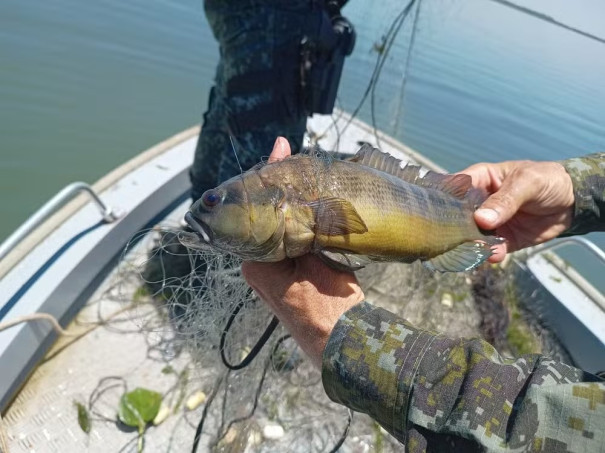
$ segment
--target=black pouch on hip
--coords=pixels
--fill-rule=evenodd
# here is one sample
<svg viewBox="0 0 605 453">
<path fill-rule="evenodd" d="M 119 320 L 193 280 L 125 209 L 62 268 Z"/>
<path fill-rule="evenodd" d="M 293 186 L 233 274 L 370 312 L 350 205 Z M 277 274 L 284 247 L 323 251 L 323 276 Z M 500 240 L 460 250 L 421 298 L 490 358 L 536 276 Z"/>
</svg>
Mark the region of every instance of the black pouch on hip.
<svg viewBox="0 0 605 453">
<path fill-rule="evenodd" d="M 356 35 L 353 25 L 344 17 L 340 13 L 340 9 L 344 3 L 331 2 L 323 7 L 317 22 L 313 26 L 314 30 L 303 38 L 301 42 L 301 52 L 300 75 L 302 103 L 308 116 L 314 113 L 325 114 L 331 114 L 333 110 L 344 63 L 345 57 L 352 53 L 355 43 Z"/>
</svg>

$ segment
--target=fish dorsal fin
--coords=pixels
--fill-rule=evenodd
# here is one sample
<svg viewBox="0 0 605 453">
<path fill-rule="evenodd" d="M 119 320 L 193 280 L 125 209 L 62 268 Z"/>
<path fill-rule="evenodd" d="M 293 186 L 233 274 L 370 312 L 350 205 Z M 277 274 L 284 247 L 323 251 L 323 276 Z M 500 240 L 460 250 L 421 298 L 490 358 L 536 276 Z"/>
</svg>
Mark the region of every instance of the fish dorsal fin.
<svg viewBox="0 0 605 453">
<path fill-rule="evenodd" d="M 402 167 L 402 161 L 389 154 L 371 146 L 370 144 L 365 143 L 350 161 L 379 170 L 397 177 L 405 181 L 422 187 L 440 190 L 457 198 L 464 199 L 467 194 L 472 187 L 472 179 L 469 175 L 459 174 L 442 174 L 428 170 L 425 175 L 420 176 L 421 167 L 411 164 L 407 164 Z"/>
<path fill-rule="evenodd" d="M 453 196 L 460 199 L 465 199 L 467 195 L 472 188 L 472 179 L 469 175 L 463 174 L 442 174 L 432 171 L 428 171 L 425 175 L 416 182 L 419 185 L 440 190 Z"/>
<path fill-rule="evenodd" d="M 414 183 L 420 176 L 420 167 L 409 164 L 402 168 L 402 161 L 387 153 L 375 148 L 368 143 L 364 143 L 356 154 L 350 160 L 350 161 L 376 169 L 400 178 L 408 182 Z"/>
</svg>

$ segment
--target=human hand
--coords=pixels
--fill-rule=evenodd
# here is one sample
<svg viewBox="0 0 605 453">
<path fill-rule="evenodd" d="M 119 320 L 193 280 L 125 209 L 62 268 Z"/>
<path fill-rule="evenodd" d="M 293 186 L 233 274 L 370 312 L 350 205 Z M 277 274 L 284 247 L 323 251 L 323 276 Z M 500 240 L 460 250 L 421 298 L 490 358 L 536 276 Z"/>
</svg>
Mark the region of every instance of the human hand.
<svg viewBox="0 0 605 453">
<path fill-rule="evenodd" d="M 479 163 L 460 172 L 471 176 L 475 187 L 485 191 L 490 195 L 474 214 L 477 225 L 482 229 L 495 230 L 497 234 L 505 238 L 506 242 L 494 247 L 494 253 L 488 261 L 496 263 L 502 261 L 507 253 L 544 242 L 554 238 L 570 227 L 573 216 L 574 196 L 571 178 L 561 164 L 555 162 L 510 161 L 494 164 Z"/>
<path fill-rule="evenodd" d="M 242 273 L 247 282 L 276 315 L 316 366 L 321 367 L 322 355 L 329 337 L 334 326 L 342 314 L 365 298 L 353 273 L 334 270 L 321 262 L 316 256 L 305 255 L 301 257 L 272 263 L 246 262 L 242 263 Z M 278 137 L 268 162 L 282 159 L 290 155 L 290 148 L 286 138 Z"/>
</svg>

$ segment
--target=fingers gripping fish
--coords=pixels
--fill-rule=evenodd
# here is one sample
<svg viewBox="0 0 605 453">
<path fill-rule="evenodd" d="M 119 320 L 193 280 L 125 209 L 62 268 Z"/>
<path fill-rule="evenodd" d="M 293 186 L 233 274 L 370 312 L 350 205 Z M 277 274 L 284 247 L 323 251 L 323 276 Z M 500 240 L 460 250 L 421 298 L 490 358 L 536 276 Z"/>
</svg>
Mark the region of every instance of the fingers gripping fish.
<svg viewBox="0 0 605 453">
<path fill-rule="evenodd" d="M 428 268 L 441 271 L 459 271 L 473 269 L 492 254 L 491 247 L 503 240 L 490 233 L 479 230 L 473 219 L 473 212 L 482 201 L 477 191 L 473 189 L 469 175 L 445 175 L 429 171 L 421 177 L 420 167 L 411 165 L 401 166 L 401 161 L 368 145 L 364 145 L 351 160 L 334 160 L 325 155 L 298 154 L 276 162 L 258 166 L 206 192 L 191 207 L 185 218 L 197 235 L 197 244 L 207 244 L 249 260 L 276 261 L 309 253 L 317 254 L 336 268 L 356 270 L 373 261 L 389 261 L 412 262 L 420 259 Z"/>
</svg>

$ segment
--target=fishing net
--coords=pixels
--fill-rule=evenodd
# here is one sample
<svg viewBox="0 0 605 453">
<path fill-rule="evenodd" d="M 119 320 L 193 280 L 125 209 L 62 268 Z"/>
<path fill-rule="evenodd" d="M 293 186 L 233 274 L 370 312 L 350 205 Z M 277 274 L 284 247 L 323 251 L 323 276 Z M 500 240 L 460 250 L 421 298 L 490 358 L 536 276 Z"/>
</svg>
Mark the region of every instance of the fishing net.
<svg viewBox="0 0 605 453">
<path fill-rule="evenodd" d="M 146 235 L 135 253 L 128 253 L 121 266 L 138 277 L 140 290 L 153 302 L 156 312 L 156 322 L 141 323 L 141 330 L 153 331 L 164 339 L 163 347 L 176 355 L 185 353 L 191 362 L 191 369 L 207 398 L 203 411 L 198 420 L 190 421 L 196 432 L 190 439 L 202 451 L 337 451 L 396 451 L 400 444 L 366 416 L 352 416 L 346 408 L 329 401 L 322 387 L 320 372 L 313 367 L 282 326 L 275 324 L 272 314 L 246 283 L 241 274 L 241 259 L 199 243 L 193 234 L 176 225 L 162 225 Z M 517 343 L 531 343 L 532 353 L 547 350 L 557 357 L 556 341 L 542 341 L 547 335 L 539 324 L 526 322 L 529 318 L 519 305 L 510 305 L 516 296 L 512 293 L 510 270 L 486 264 L 469 273 L 433 273 L 418 262 L 412 264 L 374 263 L 356 273 L 368 300 L 401 316 L 420 328 L 441 332 L 452 337 L 483 337 L 508 356 L 517 355 Z M 511 332 L 517 336 L 511 342 Z"/>
<path fill-rule="evenodd" d="M 122 271 L 138 278 L 138 291 L 154 303 L 155 321 L 139 321 L 141 329 L 162 338 L 161 347 L 174 355 L 186 354 L 191 362 L 190 372 L 206 395 L 205 408 L 197 420 L 190 419 L 189 424 L 199 430 L 199 452 L 213 448 L 219 451 L 332 451 L 340 446 L 340 451 L 398 451 L 400 444 L 367 417 L 357 414 L 353 417 L 346 408 L 329 401 L 322 387 L 320 372 L 314 368 L 280 324 L 253 359 L 241 369 L 234 369 L 248 358 L 272 320 L 272 314 L 241 277 L 239 258 L 207 248 L 186 248 L 188 233 L 176 225 L 163 225 L 145 236 L 143 242 L 122 261 Z M 483 332 L 491 332 L 495 339 L 505 337 L 506 323 L 494 324 L 480 312 L 498 313 L 495 307 L 503 304 L 497 290 L 478 309 L 474 296 L 479 273 L 463 274 L 440 274 L 431 272 L 419 264 L 378 263 L 358 271 L 357 275 L 367 299 L 404 317 L 417 326 L 455 336 L 486 336 Z M 191 442 L 197 437 L 191 432 Z"/>
<path fill-rule="evenodd" d="M 137 296 L 146 300 L 135 316 L 141 331 L 152 337 L 150 352 L 164 360 L 186 356 L 189 387 L 193 381 L 204 394 L 202 410 L 187 416 L 192 451 L 289 451 L 293 452 L 360 451 L 399 451 L 400 444 L 367 416 L 353 415 L 344 407 L 329 401 L 323 389 L 320 372 L 310 362 L 264 304 L 249 287 L 241 275 L 241 258 L 201 243 L 195 235 L 179 224 L 163 223 L 150 232 L 142 232 L 131 241 L 121 262 L 119 274 L 124 282 L 123 300 Z M 401 316 L 419 328 L 441 332 L 452 337 L 483 337 L 507 357 L 527 352 L 547 352 L 558 358 L 565 356 L 545 326 L 518 301 L 526 299 L 513 288 L 511 268 L 484 264 L 469 273 L 435 273 L 416 263 L 373 263 L 355 273 L 368 300 Z M 316 167 L 303 182 L 311 188 L 322 187 L 320 179 L 329 176 L 325 169 L 335 157 L 316 148 L 308 150 Z M 171 411 L 177 412 L 180 398 L 172 398 Z"/>
<path fill-rule="evenodd" d="M 141 322 L 141 329 L 167 340 L 165 346 L 176 354 L 185 353 L 190 358 L 192 374 L 197 376 L 197 387 L 202 388 L 207 397 L 203 414 L 191 424 L 200 431 L 198 452 L 213 449 L 220 451 L 331 451 L 341 446 L 341 451 L 367 451 L 378 442 L 382 451 L 396 451 L 398 443 L 366 416 L 353 418 L 346 408 L 331 402 L 323 391 L 320 372 L 314 368 L 285 330 L 279 325 L 253 359 L 241 369 L 235 369 L 248 357 L 271 322 L 273 315 L 246 284 L 240 273 L 241 260 L 234 256 L 203 248 L 187 249 L 180 240 L 188 236 L 181 229 L 164 225 L 144 237 L 144 243 L 126 255 L 121 266 L 123 274 L 134 272 L 139 277 L 139 292 L 154 303 L 161 322 Z M 133 291 L 129 284 L 123 289 Z M 190 441 L 196 437 L 192 431 Z"/>
<path fill-rule="evenodd" d="M 401 445 L 367 416 L 353 416 L 346 408 L 329 401 L 322 387 L 320 371 L 316 370 L 266 306 L 248 286 L 241 274 L 242 259 L 200 242 L 195 234 L 177 223 L 161 225 L 134 238 L 121 263 L 121 272 L 126 277 L 124 300 L 133 292 L 143 294 L 147 301 L 137 317 L 141 331 L 155 335 L 155 352 L 164 356 L 187 356 L 191 378 L 204 393 L 204 410 L 188 420 L 193 451 L 337 451 L 397 451 Z M 419 328 L 441 332 L 452 337 L 483 337 L 505 355 L 512 356 L 528 352 L 546 352 L 560 360 L 565 354 L 547 328 L 518 301 L 527 297 L 515 291 L 511 268 L 484 264 L 469 273 L 435 273 L 416 262 L 411 264 L 393 263 L 373 263 L 355 273 L 368 300 L 401 316 Z M 309 151 L 318 166 L 306 182 L 311 187 L 321 187 L 317 179 L 326 175 L 324 168 L 334 157 L 315 148 Z"/>
</svg>

